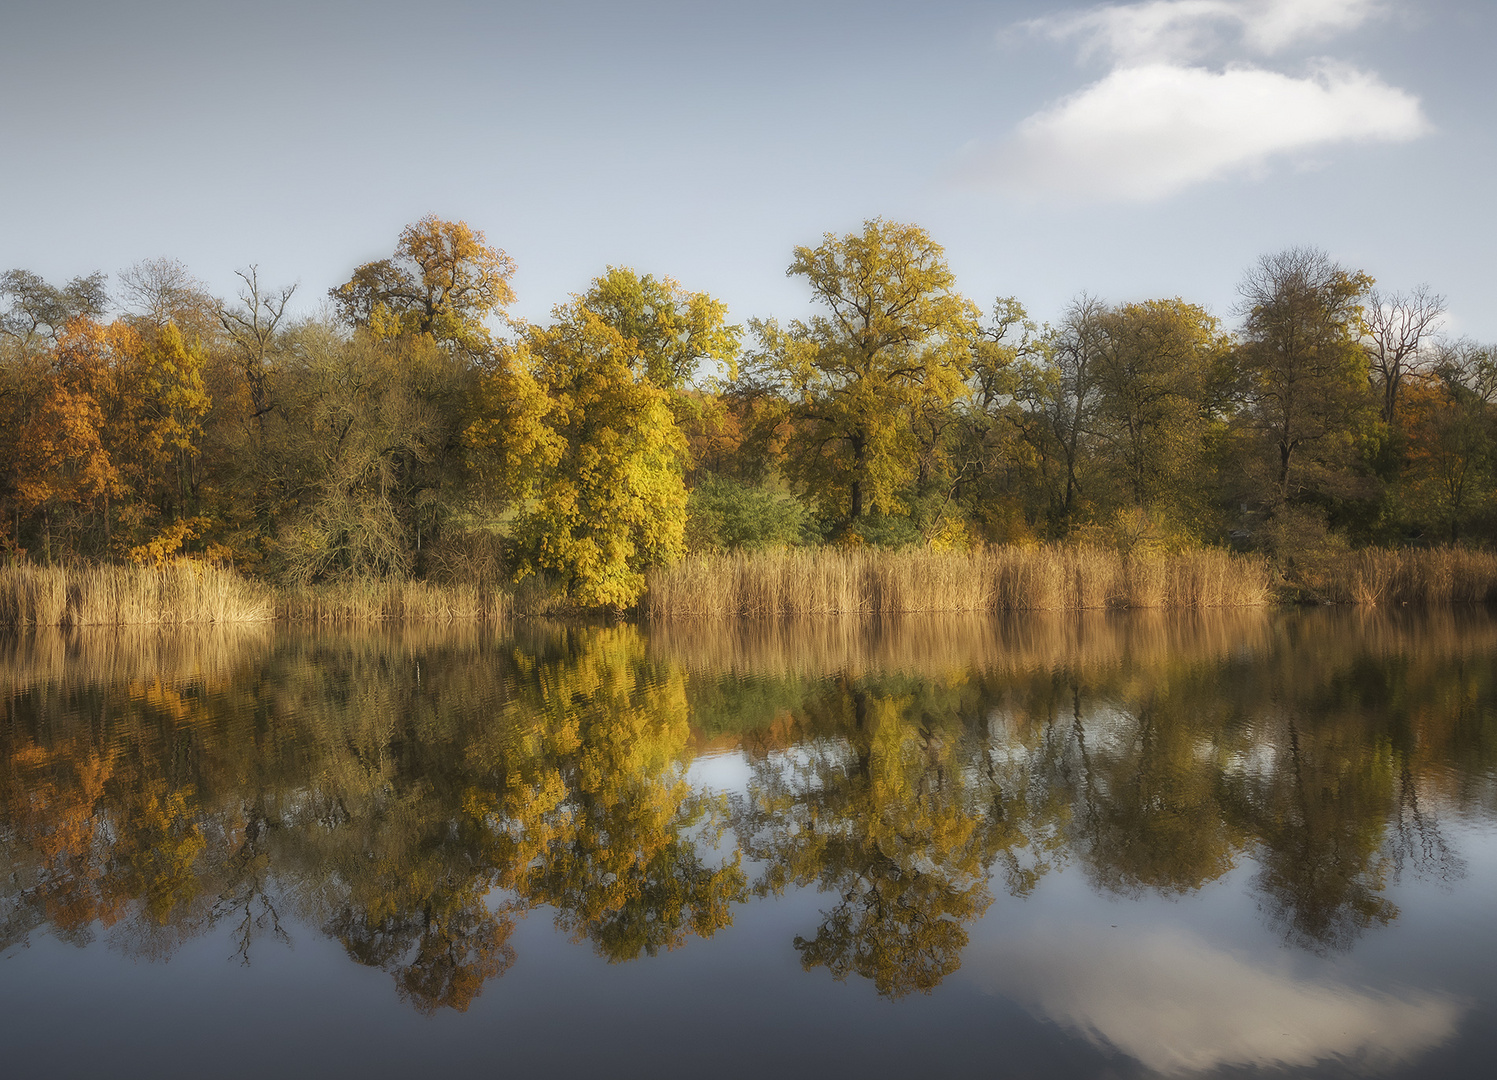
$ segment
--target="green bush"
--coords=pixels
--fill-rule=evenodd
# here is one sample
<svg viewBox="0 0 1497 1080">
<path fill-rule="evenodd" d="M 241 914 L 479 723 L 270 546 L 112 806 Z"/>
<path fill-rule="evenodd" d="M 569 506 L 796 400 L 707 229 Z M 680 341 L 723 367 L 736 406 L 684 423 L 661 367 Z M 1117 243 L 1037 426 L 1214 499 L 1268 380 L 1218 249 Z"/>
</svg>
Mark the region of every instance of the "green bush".
<svg viewBox="0 0 1497 1080">
<path fill-rule="evenodd" d="M 762 549 L 797 545 L 801 542 L 806 515 L 800 503 L 786 491 L 764 486 L 749 486 L 728 478 L 709 475 L 698 482 L 690 494 L 688 502 L 687 545 L 691 552 L 708 552 Z"/>
</svg>

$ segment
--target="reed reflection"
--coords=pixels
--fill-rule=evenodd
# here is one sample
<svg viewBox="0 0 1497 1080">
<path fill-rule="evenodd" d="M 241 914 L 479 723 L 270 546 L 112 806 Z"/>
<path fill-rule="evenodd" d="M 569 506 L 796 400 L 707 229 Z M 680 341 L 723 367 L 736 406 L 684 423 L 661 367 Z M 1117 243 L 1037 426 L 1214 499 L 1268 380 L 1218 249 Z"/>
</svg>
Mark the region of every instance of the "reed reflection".
<svg viewBox="0 0 1497 1080">
<path fill-rule="evenodd" d="M 821 918 L 791 941 L 804 967 L 867 980 L 889 997 L 930 990 L 959 967 L 972 928 L 1000 891 L 1027 897 L 1048 874 L 1073 866 L 1097 889 L 1123 896 L 1185 896 L 1250 860 L 1264 915 L 1288 942 L 1315 951 L 1342 949 L 1399 915 L 1386 890 L 1402 873 L 1453 881 L 1463 870 L 1442 823 L 1453 811 L 1489 817 L 1497 808 L 1497 624 L 1482 611 L 1397 619 L 1311 615 L 1067 618 L 883 626 L 828 624 L 646 634 L 633 627 L 323 635 L 53 637 L 0 640 L 0 946 L 42 932 L 156 959 L 210 930 L 226 934 L 240 963 L 310 927 L 339 941 L 351 960 L 388 971 L 400 996 L 417 1010 L 462 1009 L 513 964 L 515 920 L 543 907 L 567 935 L 613 962 L 647 957 L 730 926 L 736 907 L 805 887 L 825 895 Z M 738 748 L 752 768 L 746 788 L 731 798 L 692 787 L 686 770 L 697 745 Z"/>
</svg>

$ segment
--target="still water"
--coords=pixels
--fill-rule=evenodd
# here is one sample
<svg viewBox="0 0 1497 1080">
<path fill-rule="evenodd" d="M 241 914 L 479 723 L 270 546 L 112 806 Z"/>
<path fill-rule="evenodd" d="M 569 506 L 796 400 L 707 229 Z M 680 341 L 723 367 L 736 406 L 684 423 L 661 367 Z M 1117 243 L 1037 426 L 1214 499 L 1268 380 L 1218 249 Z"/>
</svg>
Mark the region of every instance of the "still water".
<svg viewBox="0 0 1497 1080">
<path fill-rule="evenodd" d="M 1489 1076 L 1497 1044 L 1497 619 L 1481 609 L 1394 615 L 1325 612 L 783 625 L 115 634 L 0 638 L 0 1070 L 7 1076 L 894 1076 Z"/>
</svg>

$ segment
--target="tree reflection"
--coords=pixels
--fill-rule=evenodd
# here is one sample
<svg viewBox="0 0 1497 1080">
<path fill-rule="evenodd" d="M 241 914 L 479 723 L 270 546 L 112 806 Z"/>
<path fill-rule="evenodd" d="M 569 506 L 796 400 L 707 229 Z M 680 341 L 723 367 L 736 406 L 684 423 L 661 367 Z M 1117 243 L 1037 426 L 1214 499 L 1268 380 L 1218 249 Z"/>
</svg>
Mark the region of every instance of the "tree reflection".
<svg viewBox="0 0 1497 1080">
<path fill-rule="evenodd" d="M 737 904 L 805 887 L 825 896 L 820 922 L 793 940 L 803 967 L 866 980 L 889 998 L 932 989 L 959 967 L 970 929 L 1002 892 L 1027 897 L 1056 866 L 1075 864 L 1095 888 L 1124 896 L 1189 894 L 1248 861 L 1264 917 L 1298 948 L 1338 950 L 1398 916 L 1387 887 L 1403 873 L 1451 881 L 1463 871 L 1441 824 L 1453 807 L 1497 811 L 1497 621 L 1336 627 L 1293 616 L 1256 630 L 1250 650 L 1153 648 L 1134 630 L 1123 646 L 1072 635 L 1064 663 L 906 671 L 869 665 L 830 676 L 757 672 L 749 682 L 684 668 L 632 626 L 531 630 L 517 637 L 290 635 L 217 657 L 182 649 L 183 673 L 165 678 L 159 640 L 134 671 L 118 641 L 97 678 L 81 648 L 52 649 L 47 671 L 30 672 L 0 644 L 0 946 L 42 931 L 83 946 L 99 938 L 138 957 L 167 957 L 185 940 L 217 928 L 240 964 L 312 927 L 338 941 L 352 960 L 387 971 L 399 996 L 419 1011 L 464 1010 L 513 964 L 516 921 L 538 908 L 613 963 L 651 956 L 730 926 Z M 691 749 L 706 737 L 738 746 L 753 768 L 746 789 L 731 802 L 688 782 Z M 1045 642 L 1030 633 L 1024 656 L 1042 656 Z"/>
<path fill-rule="evenodd" d="M 853 973 L 871 980 L 881 994 L 897 998 L 915 990 L 928 991 L 959 966 L 969 923 L 981 916 L 992 902 L 987 873 L 998 855 L 1028 842 L 1021 793 L 1006 794 L 989 762 L 982 766 L 976 731 L 961 723 L 963 693 L 917 684 L 900 694 L 892 687 L 842 678 L 803 710 L 807 738 L 790 752 L 767 754 L 756 763 L 754 780 L 739 813 L 738 828 L 748 854 L 766 865 L 757 891 L 778 894 L 789 885 L 812 885 L 839 897 L 812 937 L 794 940 L 805 969 L 824 966 L 840 981 Z"/>
<path fill-rule="evenodd" d="M 706 938 L 731 922 L 731 904 L 742 899 L 745 882 L 736 850 L 722 865 L 710 865 L 702 848 L 715 848 L 722 835 L 722 801 L 694 792 L 684 777 L 690 726 L 682 672 L 646 659 L 642 637 L 631 627 L 571 632 L 536 657 L 516 656 L 516 702 L 521 712 L 540 719 L 508 795 L 507 814 L 529 845 L 524 861 L 517 859 L 512 885 L 528 905 L 549 904 L 557 910 L 557 923 L 576 937 L 589 939 L 609 961 L 629 960 L 681 945 L 691 933 Z"/>
</svg>

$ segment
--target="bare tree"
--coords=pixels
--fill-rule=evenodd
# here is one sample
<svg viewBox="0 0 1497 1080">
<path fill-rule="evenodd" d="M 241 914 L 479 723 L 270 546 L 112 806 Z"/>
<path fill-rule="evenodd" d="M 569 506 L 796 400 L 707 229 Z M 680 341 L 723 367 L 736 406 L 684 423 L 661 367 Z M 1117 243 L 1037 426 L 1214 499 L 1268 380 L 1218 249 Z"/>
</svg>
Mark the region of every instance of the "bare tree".
<svg viewBox="0 0 1497 1080">
<path fill-rule="evenodd" d="M 209 293 L 205 284 L 193 276 L 183 262 L 163 257 L 139 261 L 120 273 L 118 292 L 126 313 L 152 326 L 161 327 L 173 321 L 182 329 L 200 331 L 216 316 L 218 305 Z"/>
<path fill-rule="evenodd" d="M 1427 344 L 1445 312 L 1445 298 L 1420 285 L 1409 293 L 1398 293 L 1386 298 L 1375 290 L 1370 293 L 1363 318 L 1363 338 L 1368 351 L 1373 386 L 1382 390 L 1382 417 L 1389 425 L 1395 420 L 1398 393 L 1406 377 L 1428 366 Z"/>
<path fill-rule="evenodd" d="M 267 358 L 278 328 L 284 319 L 289 302 L 296 289 L 295 284 L 275 290 L 263 290 L 258 280 L 257 266 L 251 265 L 248 270 L 235 272 L 245 283 L 239 294 L 240 308 L 220 307 L 218 313 L 219 322 L 230 337 L 251 399 L 251 416 L 263 430 L 265 414 L 275 405 L 270 399 L 268 378 L 269 370 Z"/>
<path fill-rule="evenodd" d="M 1058 378 L 1046 409 L 1050 426 L 1063 455 L 1066 477 L 1062 508 L 1067 517 L 1073 512 L 1081 486 L 1079 475 L 1081 460 L 1085 451 L 1084 439 L 1092 425 L 1099 395 L 1098 372 L 1104 339 L 1103 325 L 1108 309 L 1097 298 L 1084 294 L 1073 301 L 1061 325 L 1052 337 L 1052 360 Z"/>
<path fill-rule="evenodd" d="M 10 339 L 23 356 L 29 355 L 35 347 L 60 335 L 69 321 L 78 317 L 100 318 L 107 307 L 106 276 L 100 272 L 75 278 L 63 288 L 52 286 L 35 273 L 14 268 L 0 275 L 0 337 Z"/>
<path fill-rule="evenodd" d="M 1434 369 L 1447 386 L 1461 389 L 1485 407 L 1497 403 L 1497 346 L 1479 344 L 1467 337 L 1452 341 L 1443 341 L 1437 346 Z"/>
</svg>

